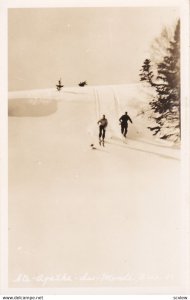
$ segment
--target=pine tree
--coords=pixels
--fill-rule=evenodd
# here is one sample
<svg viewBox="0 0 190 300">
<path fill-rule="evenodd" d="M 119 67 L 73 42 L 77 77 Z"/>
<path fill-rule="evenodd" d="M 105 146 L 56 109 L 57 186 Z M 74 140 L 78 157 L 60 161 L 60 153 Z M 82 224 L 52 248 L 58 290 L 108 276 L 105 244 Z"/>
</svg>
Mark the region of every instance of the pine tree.
<svg viewBox="0 0 190 300">
<path fill-rule="evenodd" d="M 173 37 L 167 44 L 166 34 L 165 37 L 165 44 L 168 45 L 164 52 L 163 47 L 161 52 L 166 54 L 159 61 L 159 62 L 151 65 L 150 59 L 145 60 L 141 70 L 140 77 L 140 81 L 148 82 L 150 86 L 154 87 L 156 94 L 152 98 L 149 104 L 151 109 L 153 113 L 152 117 L 156 122 L 155 126 L 148 127 L 152 132 L 153 130 L 153 135 L 158 135 L 162 139 L 167 139 L 171 140 L 176 141 L 180 140 L 180 21 L 178 21 L 175 30 Z M 163 32 L 161 37 L 163 38 Z"/>
<path fill-rule="evenodd" d="M 143 81 L 149 83 L 151 85 L 153 84 L 153 80 L 152 82 L 153 76 L 154 76 L 152 71 L 151 68 L 151 63 L 150 59 L 145 59 L 145 60 L 140 71 L 141 73 L 139 74 L 140 78 L 140 81 Z"/>
<path fill-rule="evenodd" d="M 180 22 L 178 21 L 175 31 L 173 40 L 171 41 L 168 50 L 167 48 L 168 53 L 158 65 L 157 72 L 158 72 L 156 85 L 154 84 L 157 93 L 157 97 L 153 99 L 150 103 L 150 105 L 153 110 L 155 114 L 155 120 L 158 125 L 154 127 L 150 127 L 150 130 L 154 131 L 154 135 L 155 134 L 159 133 L 160 138 L 165 139 L 171 139 L 176 141 L 180 139 Z"/>
<path fill-rule="evenodd" d="M 162 61 L 164 56 L 165 57 L 168 53 L 168 49 L 170 45 L 170 42 L 173 38 L 174 33 L 174 29 L 172 27 L 166 26 L 168 27 L 163 27 L 163 28 L 160 34 L 161 35 L 156 38 L 155 38 L 151 45 L 150 50 L 150 58 L 152 62 L 153 65 L 156 65 Z"/>
</svg>

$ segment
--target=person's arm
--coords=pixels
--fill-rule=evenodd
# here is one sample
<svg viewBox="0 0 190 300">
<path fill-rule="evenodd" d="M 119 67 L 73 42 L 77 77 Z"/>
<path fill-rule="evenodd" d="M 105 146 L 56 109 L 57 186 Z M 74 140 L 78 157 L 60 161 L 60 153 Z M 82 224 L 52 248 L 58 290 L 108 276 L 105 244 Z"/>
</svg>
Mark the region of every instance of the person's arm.
<svg viewBox="0 0 190 300">
<path fill-rule="evenodd" d="M 132 123 L 133 123 L 130 117 L 128 116 L 129 121 Z"/>
</svg>

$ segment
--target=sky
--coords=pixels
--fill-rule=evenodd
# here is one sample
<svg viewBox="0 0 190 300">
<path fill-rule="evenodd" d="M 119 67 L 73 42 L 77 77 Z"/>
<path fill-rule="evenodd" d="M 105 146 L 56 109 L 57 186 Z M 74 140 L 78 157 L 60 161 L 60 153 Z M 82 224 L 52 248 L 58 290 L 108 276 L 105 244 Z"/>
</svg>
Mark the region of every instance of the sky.
<svg viewBox="0 0 190 300">
<path fill-rule="evenodd" d="M 138 74 L 144 60 L 149 56 L 150 46 L 154 39 L 159 36 L 161 31 L 164 26 L 173 26 L 179 16 L 179 12 L 177 7 L 98 7 L 81 8 L 74 7 L 70 8 L 10 8 L 8 14 L 8 56 L 9 90 L 22 90 L 54 87 L 60 78 L 65 86 L 75 86 L 80 82 L 86 80 L 89 85 L 125 84 L 138 82 L 139 78 Z"/>
</svg>

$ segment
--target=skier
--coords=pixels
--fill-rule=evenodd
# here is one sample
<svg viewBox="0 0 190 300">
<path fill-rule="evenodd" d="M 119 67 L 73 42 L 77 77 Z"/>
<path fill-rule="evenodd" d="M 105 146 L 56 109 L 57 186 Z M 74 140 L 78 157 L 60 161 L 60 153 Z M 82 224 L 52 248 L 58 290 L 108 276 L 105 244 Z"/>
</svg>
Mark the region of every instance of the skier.
<svg viewBox="0 0 190 300">
<path fill-rule="evenodd" d="M 105 119 L 105 115 L 103 115 L 102 119 L 100 119 L 97 123 L 99 126 L 99 140 L 100 146 L 102 141 L 103 145 L 104 147 L 104 140 L 105 136 L 106 128 L 108 124 L 108 122 L 106 118 Z"/>
<path fill-rule="evenodd" d="M 132 121 L 127 112 L 125 112 L 125 114 L 120 117 L 119 122 L 120 120 L 121 129 L 121 133 L 122 133 L 124 137 L 126 137 L 128 128 L 128 122 L 129 120 L 132 124 Z"/>
</svg>

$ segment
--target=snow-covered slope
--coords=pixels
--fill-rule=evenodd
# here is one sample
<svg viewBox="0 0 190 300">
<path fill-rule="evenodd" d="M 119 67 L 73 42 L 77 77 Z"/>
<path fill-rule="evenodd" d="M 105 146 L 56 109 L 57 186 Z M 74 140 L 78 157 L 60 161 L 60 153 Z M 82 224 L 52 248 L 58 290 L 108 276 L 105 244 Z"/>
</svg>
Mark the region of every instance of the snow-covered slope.
<svg viewBox="0 0 190 300">
<path fill-rule="evenodd" d="M 40 287 L 44 283 L 36 276 L 52 276 L 45 286 L 52 287 L 81 286 L 140 286 L 144 287 L 173 286 L 179 284 L 181 251 L 178 246 L 180 237 L 179 231 L 180 225 L 179 213 L 180 173 L 179 150 L 167 143 L 162 143 L 153 138 L 147 128 L 145 121 L 137 116 L 141 105 L 146 102 L 146 94 L 140 85 L 124 85 L 120 86 L 67 87 L 60 92 L 54 90 L 19 92 L 9 93 L 9 222 L 10 232 L 9 236 L 10 248 L 9 256 L 10 270 L 9 282 L 11 287 Z M 107 116 L 109 124 L 106 134 L 105 148 L 98 145 L 98 120 L 103 114 Z M 134 123 L 129 125 L 129 129 L 127 141 L 122 140 L 118 119 L 127 110 Z M 29 281 L 25 283 L 19 279 L 19 274 L 27 274 Z M 71 277 L 70 282 L 63 278 L 64 273 Z M 89 147 L 93 143 L 96 149 Z"/>
</svg>

